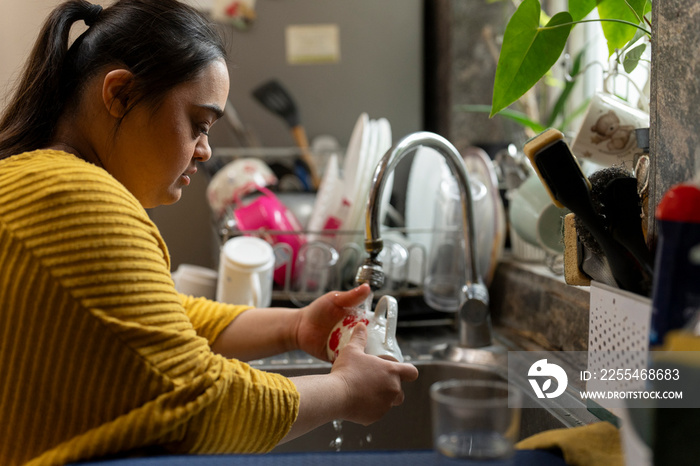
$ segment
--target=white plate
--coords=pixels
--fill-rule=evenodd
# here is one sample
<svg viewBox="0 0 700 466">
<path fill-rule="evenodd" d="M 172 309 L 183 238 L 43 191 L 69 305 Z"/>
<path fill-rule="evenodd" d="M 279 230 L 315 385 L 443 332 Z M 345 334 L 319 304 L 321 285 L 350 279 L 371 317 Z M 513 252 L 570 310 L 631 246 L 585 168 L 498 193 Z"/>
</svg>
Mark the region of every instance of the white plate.
<svg viewBox="0 0 700 466">
<path fill-rule="evenodd" d="M 374 166 L 376 168 L 382 158 L 389 149 L 391 149 L 393 141 L 392 136 L 391 126 L 389 122 L 386 118 L 379 119 L 380 137 L 379 147 Z M 381 222 L 384 223 L 388 211 L 388 207 L 390 203 L 394 179 L 394 173 L 392 172 L 387 179 L 383 194 L 381 206 L 382 216 Z M 369 175 L 373 178 L 373 172 Z"/>
<path fill-rule="evenodd" d="M 416 150 L 407 181 L 405 216 L 407 233 L 410 243 L 423 247 L 426 253 L 425 259 L 421 259 L 417 253 L 412 254 L 412 259 L 409 263 L 409 281 L 414 284 L 422 286 L 422 265 L 428 258 L 432 235 L 429 231 L 433 228 L 435 207 L 438 198 L 443 169 L 448 170 L 443 156 L 433 149 L 425 147 L 420 147 Z"/>
<path fill-rule="evenodd" d="M 377 120 L 370 120 L 369 124 L 369 128 L 366 146 L 363 146 L 360 157 L 360 162 L 357 171 L 355 183 L 355 190 L 363 190 L 364 187 L 369 184 L 366 175 L 372 171 L 374 155 L 378 143 L 379 131 Z"/>
<path fill-rule="evenodd" d="M 376 168 L 384 154 L 391 148 L 392 141 L 391 128 L 390 124 L 386 118 L 370 121 L 370 141 L 369 148 L 363 161 L 361 174 L 356 185 L 356 188 L 351 217 L 348 223 L 348 229 L 362 231 L 364 232 L 366 208 Z M 382 216 L 386 215 L 386 207 L 390 201 L 393 184 L 393 173 L 387 178 L 383 192 L 381 206 Z M 355 240 L 361 242 L 362 239 L 356 237 Z M 383 222 L 383 217 L 379 222 Z"/>
<path fill-rule="evenodd" d="M 366 113 L 362 113 L 359 117 L 353 129 L 344 160 L 342 164 L 341 177 L 345 182 L 347 189 L 354 189 L 357 177 L 358 170 L 361 163 L 361 158 L 369 142 L 369 118 Z"/>
<path fill-rule="evenodd" d="M 377 148 L 379 137 L 379 128 L 376 120 L 370 120 L 369 124 L 365 132 L 368 136 L 362 140 L 367 143 L 361 150 L 357 168 L 355 173 L 354 188 L 347 194 L 352 196 L 352 204 L 345 221 L 343 223 L 343 229 L 348 231 L 357 230 L 362 230 L 364 218 L 363 214 L 366 208 L 368 193 L 371 182 L 371 173 L 373 170 L 373 164 L 374 154 Z M 359 235 L 352 235 L 345 239 L 349 241 L 355 241 Z"/>
<path fill-rule="evenodd" d="M 498 180 L 491 160 L 484 150 L 476 147 L 468 147 L 462 153 L 470 178 L 480 181 L 486 189 L 486 196 L 481 201 L 475 213 L 479 215 L 475 220 L 475 230 L 477 241 L 477 255 L 479 259 L 479 271 L 485 283 L 489 285 L 493 277 L 495 268 L 504 250 L 506 225 L 505 218 L 505 211 L 498 188 Z"/>
</svg>

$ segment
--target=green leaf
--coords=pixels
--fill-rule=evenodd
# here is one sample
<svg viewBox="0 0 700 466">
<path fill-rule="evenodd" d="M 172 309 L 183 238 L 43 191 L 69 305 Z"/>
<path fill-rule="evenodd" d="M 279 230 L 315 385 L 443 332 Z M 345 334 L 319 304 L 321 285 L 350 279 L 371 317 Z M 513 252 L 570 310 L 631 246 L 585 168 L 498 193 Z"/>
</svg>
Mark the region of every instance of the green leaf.
<svg viewBox="0 0 700 466">
<path fill-rule="evenodd" d="M 651 3 L 647 0 L 626 0 L 625 3 L 627 3 L 628 7 L 631 8 L 637 17 L 637 20 L 634 22 L 642 22 L 642 19 L 646 12 L 651 11 Z"/>
<path fill-rule="evenodd" d="M 643 37 L 647 35 L 646 34 L 643 30 L 639 29 L 638 28 L 634 36 L 620 51 L 624 53 L 633 46 Z"/>
<path fill-rule="evenodd" d="M 589 14 L 597 5 L 598 1 L 594 0 L 577 0 L 569 2 L 569 11 L 574 21 L 578 21 L 581 20 Z"/>
<path fill-rule="evenodd" d="M 563 51 L 571 29 L 571 15 L 567 12 L 557 13 L 544 28 L 539 27 L 540 5 L 538 0 L 524 0 L 511 18 L 506 28 L 495 76 L 491 117 L 517 100 L 541 79 L 555 63 Z"/>
<path fill-rule="evenodd" d="M 540 133 L 547 129 L 546 127 L 530 119 L 523 113 L 508 109 L 504 109 L 498 113 L 498 115 L 516 122 L 524 126 L 532 129 L 536 133 Z M 487 105 L 458 105 L 454 108 L 459 111 L 479 113 L 491 113 L 491 106 Z"/>
<path fill-rule="evenodd" d="M 627 73 L 631 73 L 635 69 L 639 62 L 641 58 L 646 47 L 646 44 L 641 44 L 633 48 L 626 53 L 623 63 L 623 67 Z"/>
<path fill-rule="evenodd" d="M 610 19 L 627 21 L 636 24 L 640 23 L 637 10 L 641 2 L 641 11 L 643 14 L 644 6 L 644 0 L 603 0 L 597 7 L 599 15 L 601 19 Z M 607 41 L 609 56 L 612 56 L 616 49 L 620 49 L 634 37 L 637 30 L 634 26 L 617 22 L 603 21 L 601 23 L 604 35 Z"/>
</svg>

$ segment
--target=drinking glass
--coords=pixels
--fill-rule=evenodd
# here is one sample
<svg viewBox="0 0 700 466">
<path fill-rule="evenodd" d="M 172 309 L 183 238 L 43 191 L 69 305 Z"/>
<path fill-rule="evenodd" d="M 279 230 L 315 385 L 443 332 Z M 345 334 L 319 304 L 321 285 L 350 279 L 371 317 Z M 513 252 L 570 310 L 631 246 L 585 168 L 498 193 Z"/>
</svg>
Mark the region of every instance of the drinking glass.
<svg viewBox="0 0 700 466">
<path fill-rule="evenodd" d="M 440 454 L 450 458 L 481 460 L 508 459 L 514 455 L 514 444 L 518 440 L 522 402 L 522 393 L 515 387 L 503 381 L 487 380 L 448 380 L 434 383 L 430 389 L 432 414 L 434 447 Z"/>
</svg>

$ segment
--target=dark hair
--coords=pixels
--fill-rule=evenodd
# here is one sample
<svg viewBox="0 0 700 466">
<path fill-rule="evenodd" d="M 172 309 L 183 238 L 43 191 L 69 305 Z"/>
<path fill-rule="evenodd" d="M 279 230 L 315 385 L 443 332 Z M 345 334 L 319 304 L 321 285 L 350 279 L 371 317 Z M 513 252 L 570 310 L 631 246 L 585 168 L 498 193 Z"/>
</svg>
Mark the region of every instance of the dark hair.
<svg viewBox="0 0 700 466">
<path fill-rule="evenodd" d="M 225 59 L 226 53 L 223 41 L 210 22 L 194 9 L 175 0 L 120 0 L 102 11 L 94 5 L 84 0 L 70 0 L 58 6 L 50 15 L 43 27 L 31 53 L 16 89 L 0 122 L 0 159 L 23 152 L 44 147 L 49 144 L 60 116 L 79 101 L 82 89 L 91 78 L 107 65 L 118 64 L 133 72 L 134 80 L 128 91 L 127 111 L 141 102 L 157 106 L 168 91 L 177 85 L 192 79 L 215 59 Z M 92 25 L 70 45 L 69 36 L 72 25 L 80 20 Z"/>
</svg>

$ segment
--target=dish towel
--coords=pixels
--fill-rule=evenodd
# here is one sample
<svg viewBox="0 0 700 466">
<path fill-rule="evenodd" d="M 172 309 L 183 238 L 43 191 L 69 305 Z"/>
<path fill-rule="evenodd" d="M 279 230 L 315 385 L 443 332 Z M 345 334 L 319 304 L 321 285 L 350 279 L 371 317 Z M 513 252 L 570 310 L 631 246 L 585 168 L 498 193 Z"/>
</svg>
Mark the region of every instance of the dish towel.
<svg viewBox="0 0 700 466">
<path fill-rule="evenodd" d="M 560 449 L 568 466 L 624 466 L 624 460 L 620 442 L 619 430 L 609 422 L 598 422 L 589 425 L 578 427 L 557 429 L 541 432 L 525 439 L 516 444 L 516 448 L 525 450 L 532 449 Z"/>
<path fill-rule="evenodd" d="M 662 351 L 676 351 L 691 352 L 700 351 L 700 337 L 686 330 L 675 330 L 673 331 L 669 331 L 665 336 L 663 345 L 658 349 Z"/>
</svg>

